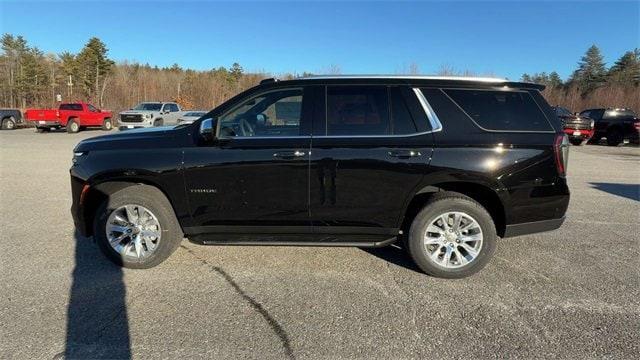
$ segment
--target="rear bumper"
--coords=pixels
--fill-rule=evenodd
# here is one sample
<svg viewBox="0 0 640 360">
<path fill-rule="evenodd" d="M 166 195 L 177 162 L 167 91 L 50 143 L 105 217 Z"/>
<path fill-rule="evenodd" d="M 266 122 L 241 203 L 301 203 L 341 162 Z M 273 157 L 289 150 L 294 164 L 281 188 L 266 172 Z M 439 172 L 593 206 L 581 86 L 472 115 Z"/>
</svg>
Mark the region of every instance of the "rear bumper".
<svg viewBox="0 0 640 360">
<path fill-rule="evenodd" d="M 564 132 L 571 139 L 588 139 L 592 138 L 594 134 L 594 130 L 587 130 L 579 129 L 581 130 L 575 129 L 566 128 L 565 127 Z"/>
<path fill-rule="evenodd" d="M 32 123 L 37 127 L 53 127 L 62 126 L 59 120 L 28 120 Z"/>
<path fill-rule="evenodd" d="M 549 231 L 557 229 L 562 225 L 565 220 L 565 216 L 558 219 L 554 219 L 532 222 L 518 224 L 506 225 L 504 237 L 505 238 L 518 236 L 536 233 Z"/>
</svg>

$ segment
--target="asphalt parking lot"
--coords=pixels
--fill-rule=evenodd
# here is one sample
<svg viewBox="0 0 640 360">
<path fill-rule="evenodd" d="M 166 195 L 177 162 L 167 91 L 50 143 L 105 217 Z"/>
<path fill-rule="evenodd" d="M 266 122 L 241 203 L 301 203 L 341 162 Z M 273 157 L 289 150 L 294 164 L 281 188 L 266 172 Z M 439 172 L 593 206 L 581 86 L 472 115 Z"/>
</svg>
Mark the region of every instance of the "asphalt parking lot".
<svg viewBox="0 0 640 360">
<path fill-rule="evenodd" d="M 76 237 L 69 211 L 71 205 L 68 171 L 74 145 L 83 138 L 102 135 L 103 131 L 86 131 L 72 135 L 65 133 L 36 134 L 32 128 L 0 132 L 0 357 L 13 359 L 52 358 L 385 358 L 633 358 L 640 352 L 640 148 L 595 146 L 571 147 L 569 176 L 572 198 L 565 225 L 558 231 L 500 241 L 493 261 L 480 274 L 463 280 L 441 280 L 420 274 L 401 250 L 394 247 L 366 251 L 354 248 L 250 247 L 199 246 L 185 241 L 175 254 L 157 268 L 142 271 L 122 270 L 106 260 L 90 240 Z"/>
</svg>

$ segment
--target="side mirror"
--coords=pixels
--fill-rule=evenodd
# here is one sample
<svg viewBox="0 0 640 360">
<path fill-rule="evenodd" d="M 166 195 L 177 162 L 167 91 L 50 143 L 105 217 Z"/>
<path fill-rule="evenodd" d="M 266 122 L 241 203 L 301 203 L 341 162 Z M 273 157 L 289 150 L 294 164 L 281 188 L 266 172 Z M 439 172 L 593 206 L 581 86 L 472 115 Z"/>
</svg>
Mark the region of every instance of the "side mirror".
<svg viewBox="0 0 640 360">
<path fill-rule="evenodd" d="M 210 118 L 208 118 L 203 120 L 200 124 L 200 135 L 205 143 L 210 143 L 214 141 L 216 136 L 216 128 L 217 122 Z"/>
</svg>

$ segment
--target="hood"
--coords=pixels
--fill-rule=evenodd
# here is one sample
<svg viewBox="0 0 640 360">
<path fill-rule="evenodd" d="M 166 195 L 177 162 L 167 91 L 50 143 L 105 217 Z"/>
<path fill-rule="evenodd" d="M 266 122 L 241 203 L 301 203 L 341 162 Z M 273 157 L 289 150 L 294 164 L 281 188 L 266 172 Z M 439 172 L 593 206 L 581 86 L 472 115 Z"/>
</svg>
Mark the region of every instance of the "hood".
<svg viewBox="0 0 640 360">
<path fill-rule="evenodd" d="M 135 129 L 122 131 L 112 134 L 93 137 L 83 140 L 76 145 L 74 152 L 86 152 L 98 150 L 107 150 L 155 148 L 175 147 L 176 143 L 175 139 L 177 130 L 174 130 L 174 126 L 165 126 L 163 127 L 156 127 Z"/>
</svg>

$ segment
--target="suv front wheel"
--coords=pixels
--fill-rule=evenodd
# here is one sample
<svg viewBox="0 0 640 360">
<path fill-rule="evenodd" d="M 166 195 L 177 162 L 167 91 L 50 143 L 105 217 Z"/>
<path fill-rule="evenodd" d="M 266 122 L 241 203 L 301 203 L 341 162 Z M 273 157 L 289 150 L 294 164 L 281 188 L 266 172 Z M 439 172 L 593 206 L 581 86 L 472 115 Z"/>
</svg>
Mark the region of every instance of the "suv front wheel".
<svg viewBox="0 0 640 360">
<path fill-rule="evenodd" d="M 141 269 L 155 267 L 171 255 L 179 245 L 183 237 L 182 231 L 169 202 L 162 192 L 153 187 L 144 185 L 135 185 L 113 193 L 99 208 L 94 219 L 94 237 L 102 252 L 111 260 L 117 264 L 125 267 Z"/>
<path fill-rule="evenodd" d="M 460 278 L 469 276 L 481 270 L 487 263 L 494 253 L 497 236 L 494 222 L 484 207 L 469 197 L 453 192 L 440 192 L 431 198 L 420 213 L 415 218 L 411 226 L 408 241 L 408 249 L 411 256 L 420 269 L 429 275 L 445 278 Z"/>
</svg>

